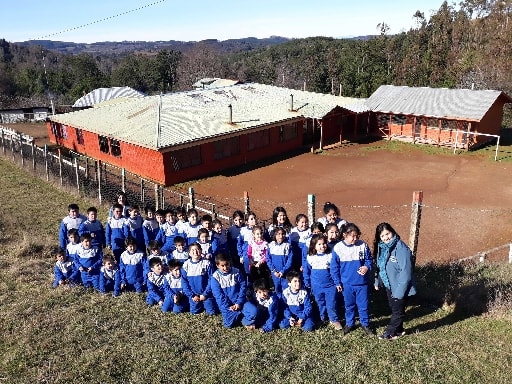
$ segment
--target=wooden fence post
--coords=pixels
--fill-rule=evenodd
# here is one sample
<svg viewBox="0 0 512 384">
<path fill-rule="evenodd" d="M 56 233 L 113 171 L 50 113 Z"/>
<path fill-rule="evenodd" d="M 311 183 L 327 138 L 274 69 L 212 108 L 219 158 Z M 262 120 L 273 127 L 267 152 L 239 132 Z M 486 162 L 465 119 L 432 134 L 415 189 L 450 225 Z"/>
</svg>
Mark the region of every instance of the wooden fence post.
<svg viewBox="0 0 512 384">
<path fill-rule="evenodd" d="M 49 172 L 48 155 L 48 147 L 45 143 L 44 150 L 45 166 L 46 178 L 48 182 L 49 180 Z"/>
<path fill-rule="evenodd" d="M 12 154 L 12 159 L 14 163 L 15 161 L 15 152 L 14 139 L 12 134 L 10 137 L 11 150 Z"/>
<path fill-rule="evenodd" d="M 121 171 L 121 190 L 124 192 L 126 192 L 126 172 L 125 168 L 122 168 Z"/>
<path fill-rule="evenodd" d="M 22 167 L 24 166 L 24 162 L 23 145 L 23 140 L 21 132 L 19 135 L 20 149 L 21 163 Z"/>
<path fill-rule="evenodd" d="M 315 214 L 316 206 L 315 208 L 316 202 L 315 195 L 313 194 L 308 194 L 308 200 L 307 204 L 308 210 L 308 220 L 310 225 L 314 223 L 315 223 Z"/>
<path fill-rule="evenodd" d="M 166 204 L 165 203 L 164 188 L 163 186 L 159 186 L 159 190 L 160 202 L 161 207 L 163 210 Z"/>
<path fill-rule="evenodd" d="M 212 204 L 212 219 L 215 220 L 217 219 L 216 205 L 214 204 Z"/>
<path fill-rule="evenodd" d="M 185 203 L 184 202 L 184 195 L 180 193 L 179 197 L 180 203 L 180 207 L 184 207 Z"/>
<path fill-rule="evenodd" d="M 193 187 L 189 187 L 189 202 L 190 208 L 195 208 L 195 196 L 194 189 Z"/>
<path fill-rule="evenodd" d="M 414 191 L 413 194 L 412 208 L 411 217 L 411 222 L 409 242 L 409 246 L 411 250 L 413 259 L 413 265 L 415 265 L 417 249 L 418 245 L 420 224 L 421 220 L 422 205 L 423 195 L 423 191 Z"/>
<path fill-rule="evenodd" d="M 250 210 L 250 203 L 249 196 L 247 191 L 244 191 L 244 213 L 246 213 L 247 214 Z"/>
<path fill-rule="evenodd" d="M 98 161 L 96 161 L 97 174 L 98 190 L 98 199 L 101 206 L 102 198 L 101 190 L 102 178 L 102 174 L 101 176 L 102 170 L 102 163 L 99 159 Z"/>
<path fill-rule="evenodd" d="M 2 144 L 3 155 L 7 154 L 6 153 L 5 142 L 5 138 L 4 131 L 2 128 L 1 132 Z"/>
<path fill-rule="evenodd" d="M 140 181 L 141 197 L 141 202 L 144 203 L 145 201 L 145 183 L 143 178 L 141 178 Z"/>
<path fill-rule="evenodd" d="M 78 194 L 80 194 L 80 184 L 79 171 L 78 162 L 76 157 L 74 157 L 73 162 L 74 162 L 75 174 L 76 178 L 76 182 Z"/>
<path fill-rule="evenodd" d="M 85 179 L 89 180 L 89 159 L 87 156 L 85 159 Z"/>
<path fill-rule="evenodd" d="M 59 170 L 59 174 L 61 187 L 63 184 L 63 164 L 62 159 L 61 150 L 59 147 L 58 152 Z"/>
<path fill-rule="evenodd" d="M 34 172 L 36 169 L 36 163 L 35 146 L 35 142 L 33 139 L 31 143 L 32 159 L 32 166 Z"/>
<path fill-rule="evenodd" d="M 155 206 L 157 210 L 160 209 L 159 188 L 158 184 L 156 184 L 154 185 L 155 201 Z"/>
</svg>

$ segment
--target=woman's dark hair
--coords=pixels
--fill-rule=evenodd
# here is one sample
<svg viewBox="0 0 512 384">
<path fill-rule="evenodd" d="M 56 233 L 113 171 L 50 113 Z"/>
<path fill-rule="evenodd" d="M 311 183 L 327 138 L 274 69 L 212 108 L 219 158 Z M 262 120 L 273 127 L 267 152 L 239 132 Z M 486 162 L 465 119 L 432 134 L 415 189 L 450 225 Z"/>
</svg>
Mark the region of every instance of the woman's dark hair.
<svg viewBox="0 0 512 384">
<path fill-rule="evenodd" d="M 388 223 L 384 222 L 383 222 L 379 224 L 378 224 L 376 228 L 375 236 L 373 244 L 373 255 L 375 259 L 377 259 L 378 253 L 378 245 L 380 241 L 380 235 L 385 229 L 394 235 L 392 236 L 396 236 L 397 234 L 393 227 Z"/>
</svg>

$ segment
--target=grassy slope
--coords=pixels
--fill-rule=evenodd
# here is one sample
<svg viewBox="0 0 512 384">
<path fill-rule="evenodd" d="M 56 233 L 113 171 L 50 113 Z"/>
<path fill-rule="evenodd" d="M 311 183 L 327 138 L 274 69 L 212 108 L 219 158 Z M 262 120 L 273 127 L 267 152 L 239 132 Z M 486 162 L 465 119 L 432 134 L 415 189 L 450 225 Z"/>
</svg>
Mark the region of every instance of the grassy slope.
<svg viewBox="0 0 512 384">
<path fill-rule="evenodd" d="M 4 159 L 0 158 L 0 366 L 0 382 L 133 382 L 223 382 L 227 383 L 264 382 L 314 382 L 431 383 L 508 382 L 512 375 L 512 358 L 510 308 L 512 272 L 510 267 L 469 267 L 425 266 L 418 270 L 418 282 L 423 294 L 410 308 L 406 326 L 412 333 L 392 343 L 365 337 L 360 329 L 344 337 L 328 326 L 306 335 L 298 331 L 278 331 L 264 335 L 242 329 L 224 330 L 219 317 L 161 314 L 159 310 L 145 306 L 142 296 L 127 293 L 116 299 L 81 289 L 52 289 L 53 249 L 57 241 L 57 229 L 69 202 L 76 201 L 85 209 L 89 204 L 32 177 Z M 373 294 L 371 307 L 373 323 L 381 333 L 389 318 L 382 295 Z M 488 299 L 502 291 L 502 297 L 489 303 L 494 312 L 481 314 L 489 308 Z"/>
</svg>

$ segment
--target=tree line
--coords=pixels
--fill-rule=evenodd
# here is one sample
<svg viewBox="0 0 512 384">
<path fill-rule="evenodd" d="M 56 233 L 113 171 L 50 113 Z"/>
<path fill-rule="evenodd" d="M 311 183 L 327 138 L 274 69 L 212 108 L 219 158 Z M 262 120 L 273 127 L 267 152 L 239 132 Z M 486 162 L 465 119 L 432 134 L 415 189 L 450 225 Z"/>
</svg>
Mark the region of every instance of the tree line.
<svg viewBox="0 0 512 384">
<path fill-rule="evenodd" d="M 322 37 L 294 39 L 279 44 L 253 48 L 246 46 L 239 50 L 223 50 L 208 40 L 189 45 L 183 50 L 166 49 L 117 55 L 81 53 L 73 55 L 58 53 L 33 45 L 23 46 L 0 40 L 0 93 L 3 97 L 52 98 L 61 104 L 71 104 L 78 98 L 98 87 L 129 86 L 147 94 L 165 93 L 191 89 L 192 84 L 202 77 L 231 78 L 246 82 L 255 82 L 351 97 L 367 97 L 383 84 L 437 87 L 487 89 L 502 90 L 512 95 L 512 0 L 465 0 L 457 6 L 444 1 L 436 12 L 427 17 L 418 10 L 413 16 L 416 25 L 408 31 L 393 35 L 388 34 L 390 26 L 384 21 L 376 26 L 377 35 L 356 39 L 338 39 Z"/>
</svg>

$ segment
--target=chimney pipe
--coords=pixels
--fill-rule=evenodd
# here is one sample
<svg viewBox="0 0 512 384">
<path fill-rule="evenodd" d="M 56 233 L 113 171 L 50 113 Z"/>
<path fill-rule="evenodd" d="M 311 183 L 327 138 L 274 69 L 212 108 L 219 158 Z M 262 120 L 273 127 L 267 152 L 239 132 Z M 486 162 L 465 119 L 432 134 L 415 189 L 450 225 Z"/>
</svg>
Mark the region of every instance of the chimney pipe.
<svg viewBox="0 0 512 384">
<path fill-rule="evenodd" d="M 294 111 L 294 103 L 293 94 L 290 94 L 290 100 L 289 111 L 292 112 Z"/>
<path fill-rule="evenodd" d="M 232 105 L 230 104 L 228 105 L 229 113 L 228 122 L 229 124 L 233 124 L 232 115 Z"/>
</svg>

